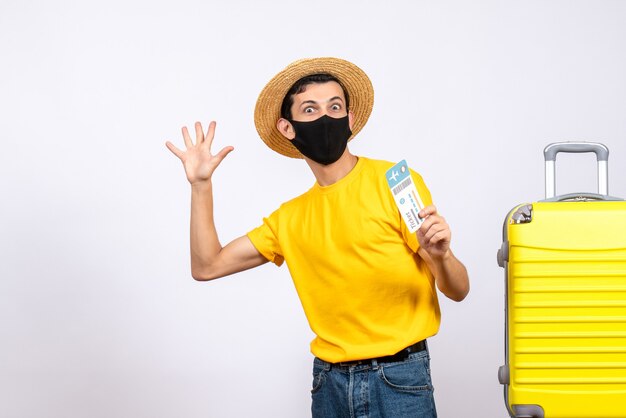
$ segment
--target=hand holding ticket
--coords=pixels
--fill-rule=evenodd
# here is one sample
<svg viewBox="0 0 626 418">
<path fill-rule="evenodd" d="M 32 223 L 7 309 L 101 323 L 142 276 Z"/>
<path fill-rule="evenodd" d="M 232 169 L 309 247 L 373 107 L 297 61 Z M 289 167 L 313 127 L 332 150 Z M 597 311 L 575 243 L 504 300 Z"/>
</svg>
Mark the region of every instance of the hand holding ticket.
<svg viewBox="0 0 626 418">
<path fill-rule="evenodd" d="M 410 232 L 413 233 L 419 229 L 424 220 L 417 215 L 424 207 L 411 176 L 409 168 L 405 160 L 402 160 L 386 172 L 387 181 L 403 219 Z"/>
</svg>

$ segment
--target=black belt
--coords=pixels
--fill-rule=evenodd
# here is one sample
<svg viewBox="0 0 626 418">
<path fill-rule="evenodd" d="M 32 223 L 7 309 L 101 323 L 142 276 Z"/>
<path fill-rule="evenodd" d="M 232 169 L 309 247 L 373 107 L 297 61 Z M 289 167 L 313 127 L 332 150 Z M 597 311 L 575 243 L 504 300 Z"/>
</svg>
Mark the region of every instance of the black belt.
<svg viewBox="0 0 626 418">
<path fill-rule="evenodd" d="M 381 357 L 359 360 L 350 361 L 335 363 L 335 366 L 347 367 L 365 364 L 371 364 L 374 360 L 378 363 L 393 362 L 400 362 L 406 360 L 410 354 L 420 352 L 426 350 L 426 340 L 422 340 L 418 342 L 408 347 L 407 347 L 395 354 Z"/>
</svg>

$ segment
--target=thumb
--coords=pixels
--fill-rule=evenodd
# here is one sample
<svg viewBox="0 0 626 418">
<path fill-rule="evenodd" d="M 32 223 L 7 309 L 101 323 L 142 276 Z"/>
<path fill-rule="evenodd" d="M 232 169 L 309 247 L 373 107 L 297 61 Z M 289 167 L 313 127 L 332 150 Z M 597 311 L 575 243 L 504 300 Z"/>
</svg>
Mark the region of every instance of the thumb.
<svg viewBox="0 0 626 418">
<path fill-rule="evenodd" d="M 216 154 L 215 157 L 218 161 L 219 162 L 221 162 L 230 152 L 234 150 L 234 147 L 230 146 L 226 146 L 228 147 L 225 147 Z"/>
</svg>

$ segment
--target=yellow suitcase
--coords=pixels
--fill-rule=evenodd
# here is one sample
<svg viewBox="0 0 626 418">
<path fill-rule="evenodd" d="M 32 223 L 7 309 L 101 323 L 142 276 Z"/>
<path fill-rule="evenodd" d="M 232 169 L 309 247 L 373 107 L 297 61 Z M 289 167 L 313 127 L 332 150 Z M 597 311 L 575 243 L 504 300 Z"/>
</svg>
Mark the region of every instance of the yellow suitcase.
<svg viewBox="0 0 626 418">
<path fill-rule="evenodd" d="M 505 365 L 500 368 L 498 377 L 505 389 L 505 402 L 510 416 L 520 418 L 593 418 L 626 417 L 626 201 L 608 196 L 608 150 L 603 144 L 578 142 L 550 144 L 544 151 L 546 163 L 546 200 L 517 206 L 506 217 L 503 230 L 503 244 L 498 253 L 498 264 L 505 269 L 506 285 Z M 598 160 L 598 194 L 574 194 L 555 196 L 555 162 L 558 152 L 595 152 Z"/>
</svg>

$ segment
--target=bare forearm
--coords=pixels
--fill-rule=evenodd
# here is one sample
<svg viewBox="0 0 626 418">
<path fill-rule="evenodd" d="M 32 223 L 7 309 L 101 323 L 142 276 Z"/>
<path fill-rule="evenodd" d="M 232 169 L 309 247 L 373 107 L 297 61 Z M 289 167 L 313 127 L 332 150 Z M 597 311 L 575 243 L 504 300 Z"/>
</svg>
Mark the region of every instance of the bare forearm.
<svg viewBox="0 0 626 418">
<path fill-rule="evenodd" d="M 218 238 L 214 220 L 213 209 L 213 204 L 212 185 L 210 181 L 201 182 L 191 185 L 191 211 L 190 234 L 191 265 L 192 275 L 196 277 L 215 261 L 222 248 Z"/>
<path fill-rule="evenodd" d="M 258 252 L 246 235 L 235 239 L 223 247 L 218 238 L 213 215 L 213 204 L 212 187 L 209 181 L 207 184 L 192 184 L 190 236 L 191 256 L 191 268 L 194 279 L 201 281 L 212 280 L 265 264 L 268 260 Z"/>
<path fill-rule="evenodd" d="M 439 290 L 452 300 L 461 301 L 466 297 L 469 291 L 469 280 L 466 268 L 453 254 L 450 248 L 451 236 L 450 227 L 442 216 L 438 214 L 435 205 L 430 205 L 419 211 L 419 216 L 425 220 L 417 232 L 417 238 L 420 245 L 419 254 L 426 262 L 434 275 Z"/>
<path fill-rule="evenodd" d="M 450 252 L 440 260 L 433 260 L 435 265 L 437 285 L 440 291 L 449 298 L 455 301 L 461 301 L 466 297 L 469 292 L 469 280 L 467 271 L 464 265 Z"/>
<path fill-rule="evenodd" d="M 434 258 L 420 248 L 420 256 L 425 259 L 435 278 L 437 286 L 441 292 L 449 298 L 455 301 L 461 301 L 466 297 L 469 292 L 469 279 L 467 271 L 465 267 L 454 255 L 450 249 L 446 254 L 439 258 Z"/>
</svg>

